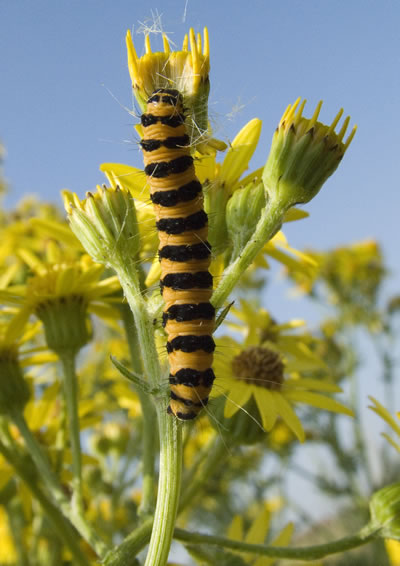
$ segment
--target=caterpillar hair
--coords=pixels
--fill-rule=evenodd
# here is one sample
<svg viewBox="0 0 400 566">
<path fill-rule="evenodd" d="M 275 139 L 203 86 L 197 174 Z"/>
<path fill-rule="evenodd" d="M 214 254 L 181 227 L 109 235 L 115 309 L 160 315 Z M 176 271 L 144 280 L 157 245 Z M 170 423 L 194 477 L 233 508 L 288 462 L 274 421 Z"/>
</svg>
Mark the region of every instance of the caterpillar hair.
<svg viewBox="0 0 400 566">
<path fill-rule="evenodd" d="M 208 219 L 203 207 L 202 185 L 196 177 L 192 156 L 190 152 L 190 141 L 186 128 L 182 94 L 173 89 L 157 89 L 147 101 L 147 111 L 141 117 L 144 136 L 140 143 L 143 150 L 145 170 L 150 187 L 151 199 L 154 205 L 159 236 L 159 257 L 161 264 L 160 286 L 164 301 L 163 322 L 168 337 L 167 350 L 170 366 L 170 402 L 167 411 L 182 420 L 193 420 L 207 403 L 215 376 L 211 367 L 215 345 L 212 335 L 215 325 L 215 310 L 210 301 L 212 293 L 212 277 L 208 270 L 211 258 L 210 245 L 207 241 Z"/>
</svg>

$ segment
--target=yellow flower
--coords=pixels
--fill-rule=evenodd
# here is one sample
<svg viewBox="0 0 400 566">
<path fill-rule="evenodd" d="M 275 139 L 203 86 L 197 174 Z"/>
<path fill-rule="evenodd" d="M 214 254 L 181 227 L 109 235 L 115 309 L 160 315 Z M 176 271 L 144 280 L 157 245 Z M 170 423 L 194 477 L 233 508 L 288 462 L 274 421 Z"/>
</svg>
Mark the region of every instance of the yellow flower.
<svg viewBox="0 0 400 566">
<path fill-rule="evenodd" d="M 251 401 L 255 402 L 258 411 L 252 417 L 261 421 L 263 427 L 267 432 L 273 429 L 279 416 L 300 441 L 304 441 L 305 435 L 301 422 L 294 410 L 293 405 L 303 403 L 326 410 L 352 415 L 352 411 L 323 393 L 338 393 L 342 390 L 331 382 L 299 376 L 302 372 L 317 368 L 325 368 L 323 361 L 316 356 L 309 347 L 310 337 L 284 334 L 285 330 L 298 324 L 278 325 L 271 320 L 269 314 L 261 309 L 259 315 L 254 314 L 252 323 L 247 325 L 234 325 L 245 335 L 242 344 L 227 336 L 217 339 L 217 349 L 225 355 L 215 356 L 214 369 L 217 379 L 212 395 L 217 396 L 222 392 L 226 399 L 224 418 L 230 418 L 242 408 L 246 411 L 246 404 Z M 254 311 L 249 304 L 242 302 L 242 308 L 239 315 L 242 320 L 253 316 Z M 285 370 L 289 375 L 285 377 Z"/>
<path fill-rule="evenodd" d="M 344 138 L 350 121 L 350 117 L 346 118 L 339 132 L 334 131 L 343 113 L 341 108 L 329 127 L 317 121 L 322 104 L 322 100 L 318 105 L 312 117 L 308 119 L 302 116 L 306 101 L 301 102 L 299 97 L 294 104 L 290 104 L 285 111 L 274 134 L 270 153 L 263 172 L 263 181 L 269 198 L 277 200 L 286 208 L 298 203 L 307 203 L 316 195 L 329 176 L 335 171 L 349 146 L 356 132 L 355 126 L 344 142 Z"/>
<path fill-rule="evenodd" d="M 126 41 L 128 56 L 128 66 L 135 97 L 142 111 L 145 112 L 147 100 L 153 92 L 159 89 L 176 89 L 182 94 L 186 111 L 188 132 L 192 144 L 207 152 L 209 148 L 224 148 L 226 144 L 210 138 L 208 122 L 208 97 L 210 86 L 209 79 L 210 57 L 208 29 L 204 28 L 203 39 L 191 29 L 184 39 L 181 51 L 171 51 L 167 36 L 163 33 L 163 45 L 164 51 L 152 52 L 149 34 L 145 38 L 145 54 L 139 58 L 134 46 L 130 31 L 127 32 Z"/>
<path fill-rule="evenodd" d="M 90 334 L 87 318 L 87 313 L 93 313 L 105 319 L 111 324 L 119 315 L 119 311 L 112 306 L 121 300 L 116 294 L 121 289 L 118 280 L 115 276 L 104 279 L 100 279 L 104 272 L 104 266 L 93 263 L 89 256 L 83 256 L 74 262 L 63 261 L 61 254 L 57 258 L 53 253 L 62 254 L 58 248 L 53 248 L 49 253 L 53 260 L 58 259 L 56 263 L 42 261 L 39 257 L 27 250 L 20 251 L 21 256 L 34 273 L 28 280 L 26 285 L 12 286 L 5 290 L 0 290 L 0 299 L 4 301 L 21 307 L 18 317 L 26 321 L 33 312 L 43 321 L 47 343 L 50 349 L 59 353 L 63 348 L 78 350 L 89 340 Z"/>
</svg>

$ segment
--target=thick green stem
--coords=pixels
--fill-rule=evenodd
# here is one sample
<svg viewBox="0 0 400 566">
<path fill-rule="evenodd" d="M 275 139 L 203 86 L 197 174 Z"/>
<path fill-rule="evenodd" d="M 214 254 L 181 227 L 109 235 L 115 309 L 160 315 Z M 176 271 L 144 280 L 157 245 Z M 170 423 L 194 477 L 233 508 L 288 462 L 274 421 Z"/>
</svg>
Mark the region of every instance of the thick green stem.
<svg viewBox="0 0 400 566">
<path fill-rule="evenodd" d="M 143 436 L 142 440 L 143 460 L 143 474 L 142 497 L 141 503 L 138 510 L 140 516 L 150 515 L 154 512 L 155 492 L 155 461 L 157 434 L 157 428 L 154 426 L 156 417 L 154 405 L 148 395 L 139 388 L 136 389 L 141 404 L 143 421 Z M 130 310 L 125 303 L 121 308 L 125 331 L 127 338 L 130 351 L 132 369 L 136 374 L 141 375 L 143 370 L 138 339 L 138 332 L 134 325 L 134 321 Z"/>
<path fill-rule="evenodd" d="M 158 388 L 161 381 L 161 370 L 154 338 L 154 332 L 153 323 L 148 312 L 146 302 L 143 297 L 141 292 L 139 283 L 134 265 L 130 266 L 122 261 L 116 262 L 112 265 L 116 271 L 125 295 L 132 312 L 134 319 L 138 336 L 138 340 L 143 364 L 144 375 L 151 385 Z"/>
<path fill-rule="evenodd" d="M 73 488 L 73 495 L 72 504 L 78 513 L 83 514 L 82 475 L 82 468 L 79 419 L 78 406 L 78 383 L 75 366 L 75 356 L 73 352 L 68 353 L 60 354 L 63 371 L 64 387 L 64 392 L 70 441 L 72 457 L 72 466 L 73 478 L 72 482 Z"/>
<path fill-rule="evenodd" d="M 157 502 L 151 538 L 145 566 L 164 566 L 167 562 L 173 536 L 179 500 L 182 465 L 182 426 L 181 422 L 167 414 L 164 406 L 158 405 L 158 417 L 160 436 L 160 469 Z"/>
<path fill-rule="evenodd" d="M 242 552 L 251 553 L 262 556 L 277 558 L 287 558 L 287 559 L 308 561 L 320 559 L 326 556 L 343 552 L 366 544 L 370 542 L 376 537 L 377 531 L 366 525 L 358 534 L 324 544 L 312 546 L 296 548 L 292 548 L 268 546 L 259 544 L 252 544 L 216 536 L 188 532 L 182 529 L 176 528 L 174 534 L 174 538 L 188 544 L 202 544 L 218 546 L 220 548 L 226 548 Z"/>
<path fill-rule="evenodd" d="M 167 392 L 163 393 L 162 388 L 162 376 L 154 336 L 153 322 L 148 312 L 146 303 L 142 295 L 136 271 L 134 265 L 126 261 L 115 261 L 113 265 L 119 278 L 125 295 L 133 314 L 138 335 L 138 340 L 142 358 L 144 373 L 151 385 L 159 392 L 156 405 L 159 426 L 160 446 L 160 469 L 157 501 L 152 534 L 145 566 L 163 566 L 167 561 L 173 534 L 180 492 L 182 461 L 182 438 L 181 423 L 166 413 L 167 399 Z"/>
<path fill-rule="evenodd" d="M 270 200 L 267 204 L 257 225 L 254 233 L 243 249 L 241 253 L 236 259 L 224 272 L 222 279 L 213 294 L 211 301 L 213 305 L 217 308 L 221 307 L 236 285 L 245 271 L 251 264 L 264 245 L 269 241 L 279 228 L 286 210 L 282 206 L 279 200 Z"/>
<path fill-rule="evenodd" d="M 26 447 L 36 466 L 41 476 L 43 482 L 56 502 L 59 506 L 62 512 L 70 521 L 82 536 L 92 547 L 99 557 L 104 557 L 108 550 L 107 545 L 101 540 L 82 514 L 77 510 L 72 509 L 70 502 L 65 495 L 57 478 L 52 471 L 48 460 L 43 451 L 30 430 L 22 414 L 18 412 L 14 412 L 11 416 L 14 423 L 18 428 L 25 442 Z"/>
<path fill-rule="evenodd" d="M 54 529 L 60 538 L 69 550 L 74 558 L 74 563 L 80 566 L 89 566 L 89 562 L 81 550 L 79 542 L 79 537 L 74 531 L 71 526 L 59 510 L 45 495 L 30 472 L 29 467 L 10 449 L 0 441 L 0 452 L 3 456 L 13 467 L 16 471 L 18 475 L 25 483 L 41 506 L 44 512 L 47 516 L 51 525 Z"/>
</svg>

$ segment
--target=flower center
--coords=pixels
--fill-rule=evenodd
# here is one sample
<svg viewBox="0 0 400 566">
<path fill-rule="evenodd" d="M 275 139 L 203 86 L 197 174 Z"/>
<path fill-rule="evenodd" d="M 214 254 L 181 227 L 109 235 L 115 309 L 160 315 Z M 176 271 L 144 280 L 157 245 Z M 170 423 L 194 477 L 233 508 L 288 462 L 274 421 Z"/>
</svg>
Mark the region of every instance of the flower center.
<svg viewBox="0 0 400 566">
<path fill-rule="evenodd" d="M 235 376 L 247 383 L 273 390 L 279 390 L 284 380 L 283 374 L 284 370 L 284 365 L 279 354 L 267 348 L 258 346 L 253 346 L 247 348 L 235 357 L 232 362 L 232 369 Z"/>
</svg>

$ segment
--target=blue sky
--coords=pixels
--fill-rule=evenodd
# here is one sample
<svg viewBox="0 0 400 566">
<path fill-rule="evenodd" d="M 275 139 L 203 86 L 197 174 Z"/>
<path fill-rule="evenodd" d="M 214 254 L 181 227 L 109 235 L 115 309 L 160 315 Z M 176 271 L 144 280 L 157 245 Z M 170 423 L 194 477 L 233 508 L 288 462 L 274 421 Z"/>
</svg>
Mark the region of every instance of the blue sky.
<svg viewBox="0 0 400 566">
<path fill-rule="evenodd" d="M 6 201 L 11 206 L 26 193 L 36 193 L 45 199 L 60 202 L 59 191 L 65 187 L 81 195 L 105 180 L 97 168 L 104 161 L 128 163 L 141 168 L 142 162 L 133 128 L 138 119 L 127 111 L 132 108 L 131 86 L 127 69 L 124 37 L 127 29 L 132 27 L 138 52 L 142 52 L 143 34 L 137 32 L 160 16 L 163 28 L 178 46 L 190 25 L 197 31 L 208 25 L 211 42 L 211 81 L 210 114 L 218 136 L 228 142 L 251 117 L 263 119 L 263 130 L 259 148 L 251 164 L 252 168 L 259 168 L 267 158 L 272 134 L 286 105 L 300 96 L 308 99 L 305 115 L 310 115 L 319 99 L 325 100 L 320 119 L 329 123 L 341 106 L 359 128 L 356 137 L 338 170 L 307 209 L 311 214 L 309 219 L 287 226 L 285 232 L 294 247 L 316 247 L 321 249 L 373 237 L 382 243 L 392 275 L 387 288 L 393 292 L 400 290 L 399 217 L 400 120 L 399 115 L 400 74 L 400 2 L 384 0 L 251 0 L 234 3 L 230 0 L 111 1 L 99 0 L 0 0 L 0 137 L 7 149 L 5 172 L 13 190 Z M 289 304 L 269 292 L 267 298 L 273 311 L 278 301 L 281 320 L 293 316 L 312 318 L 312 313 L 300 304 Z"/>
<path fill-rule="evenodd" d="M 312 214 L 309 219 L 286 226 L 285 231 L 293 247 L 317 247 L 321 249 L 373 237 L 382 243 L 392 273 L 387 290 L 395 293 L 400 288 L 400 262 L 398 248 L 399 175 L 396 168 L 400 162 L 399 117 L 400 73 L 400 3 L 395 1 L 258 0 L 236 3 L 229 0 L 177 0 L 146 2 L 119 0 L 112 2 L 104 0 L 0 0 L 0 137 L 7 149 L 5 172 L 12 189 L 6 201 L 10 206 L 26 193 L 34 193 L 60 203 L 60 189 L 67 188 L 81 195 L 105 180 L 98 168 L 103 161 L 115 161 L 143 167 L 133 127 L 139 120 L 128 111 L 133 109 L 131 86 L 126 63 L 125 32 L 130 27 L 139 53 L 143 50 L 143 28 L 159 24 L 178 47 L 190 25 L 198 32 L 208 25 L 211 45 L 211 79 L 210 114 L 217 136 L 229 142 L 248 120 L 256 116 L 264 121 L 261 141 L 251 164 L 255 170 L 267 159 L 272 134 L 284 109 L 299 96 L 308 99 L 305 115 L 310 115 L 319 99 L 325 100 L 320 120 L 330 122 L 341 106 L 358 126 L 358 132 L 340 167 L 306 209 Z M 281 317 L 304 316 L 303 305 L 280 300 Z M 160 35 L 153 35 L 153 48 L 160 47 Z M 276 289 L 268 300 L 276 302 Z"/>
<path fill-rule="evenodd" d="M 161 2 L 115 1 L 2 1 L 0 23 L 1 75 L 0 136 L 7 148 L 6 174 L 12 185 L 10 203 L 30 191 L 57 202 L 60 189 L 66 187 L 82 194 L 104 180 L 97 167 L 104 161 L 126 162 L 141 167 L 141 160 L 133 130 L 136 119 L 126 111 L 133 106 L 123 38 L 128 27 L 136 32 L 153 21 L 153 15 L 161 15 L 162 27 L 179 46 L 189 25 L 200 31 L 206 24 L 210 30 L 212 54 L 210 113 L 219 136 L 228 141 L 252 116 L 263 119 L 262 140 L 251 166 L 259 167 L 267 157 L 272 133 L 286 105 L 299 96 L 307 98 L 309 113 L 321 97 L 325 101 L 321 118 L 329 122 L 342 105 L 360 129 L 339 169 L 320 194 L 307 208 L 312 214 L 311 218 L 286 230 L 295 245 L 330 246 L 368 237 L 377 237 L 383 244 L 391 266 L 398 270 L 397 225 L 399 181 L 395 171 L 399 158 L 400 33 L 400 3 L 386 0 L 333 1 L 309 0 L 252 1 L 236 4 L 228 0 L 208 1 L 180 0 Z M 144 35 L 133 33 L 140 53 Z"/>
<path fill-rule="evenodd" d="M 81 195 L 104 180 L 97 167 L 104 161 L 124 162 L 140 167 L 142 163 L 133 129 L 137 119 L 126 111 L 133 108 L 124 41 L 125 31 L 132 27 L 138 51 L 142 49 L 144 35 L 135 33 L 159 15 L 164 29 L 178 46 L 189 26 L 201 31 L 205 24 L 209 27 L 212 52 L 210 113 L 219 137 L 228 141 L 252 116 L 263 119 L 263 130 L 260 146 L 252 162 L 254 169 L 263 164 L 268 154 L 272 133 L 286 105 L 301 95 L 309 100 L 305 114 L 311 113 L 319 98 L 324 100 L 321 120 L 330 121 L 341 105 L 359 127 L 355 140 L 339 169 L 308 208 L 311 218 L 287 228 L 287 234 L 295 246 L 314 245 L 324 247 L 375 236 L 383 243 L 390 265 L 398 272 L 397 226 L 399 183 L 396 167 L 399 161 L 400 33 L 400 3 L 393 1 L 348 1 L 294 0 L 233 2 L 226 0 L 196 2 L 192 0 L 157 2 L 87 0 L 51 1 L 1 0 L 0 5 L 0 75 L 1 79 L 0 138 L 7 147 L 6 174 L 12 186 L 9 204 L 29 191 L 58 202 L 60 189 L 67 187 Z"/>
</svg>

